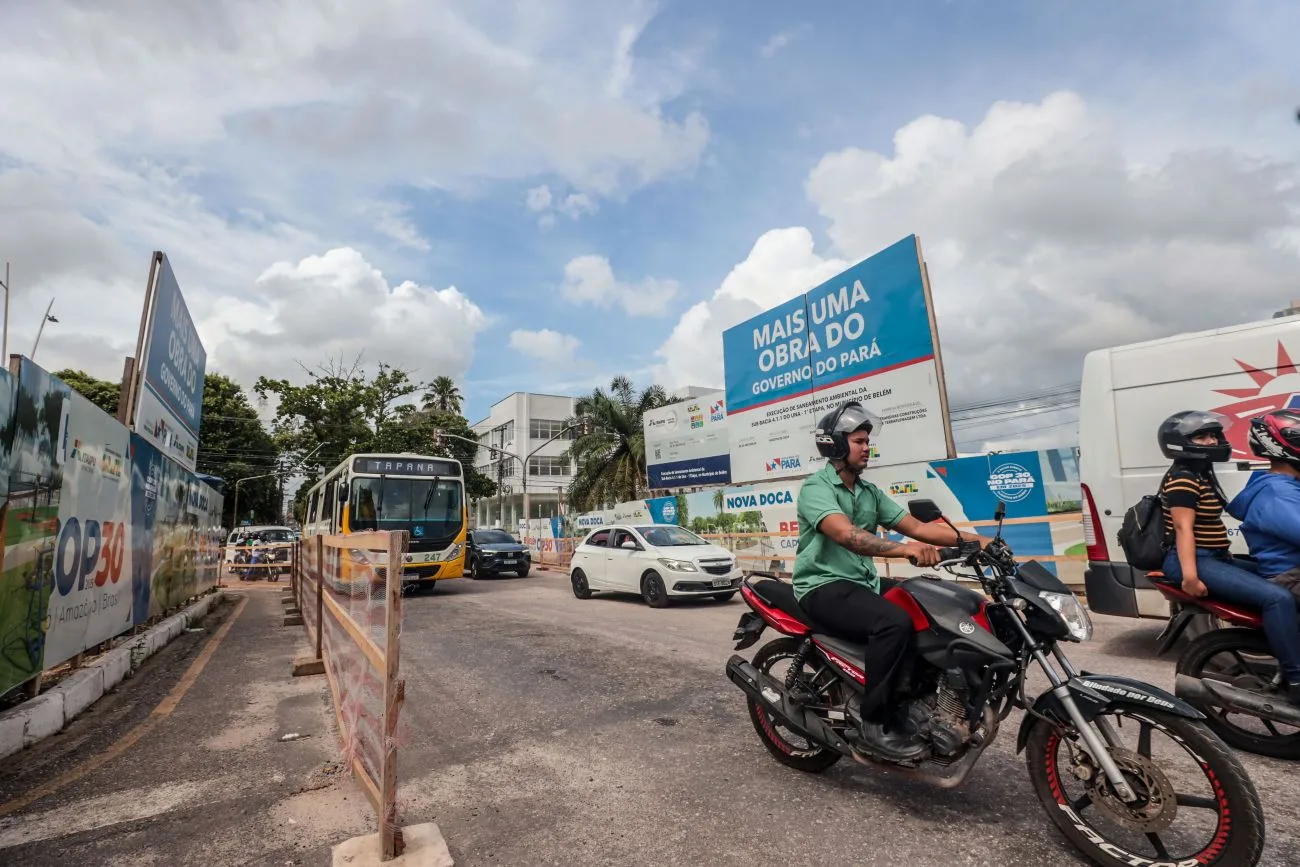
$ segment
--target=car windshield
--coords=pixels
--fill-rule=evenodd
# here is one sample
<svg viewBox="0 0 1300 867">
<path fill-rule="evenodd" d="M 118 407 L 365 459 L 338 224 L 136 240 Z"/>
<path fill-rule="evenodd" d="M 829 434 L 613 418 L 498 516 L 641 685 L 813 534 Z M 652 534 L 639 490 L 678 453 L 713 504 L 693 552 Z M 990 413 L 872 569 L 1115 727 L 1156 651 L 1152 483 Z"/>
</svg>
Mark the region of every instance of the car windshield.
<svg viewBox="0 0 1300 867">
<path fill-rule="evenodd" d="M 383 477 L 377 478 L 363 477 L 353 479 L 349 503 L 351 507 L 350 526 L 352 530 L 409 530 L 413 543 L 425 540 L 445 540 L 449 542 L 459 533 L 463 523 L 462 485 L 459 479 L 418 479 Z"/>
<path fill-rule="evenodd" d="M 637 532 L 641 534 L 648 543 L 656 547 L 668 547 L 706 545 L 708 542 L 690 531 L 680 527 L 671 525 L 658 525 L 647 527 L 636 527 Z"/>
<path fill-rule="evenodd" d="M 473 536 L 476 543 L 481 544 L 507 544 L 516 543 L 516 539 L 504 531 L 498 530 L 480 530 L 474 532 Z"/>
</svg>

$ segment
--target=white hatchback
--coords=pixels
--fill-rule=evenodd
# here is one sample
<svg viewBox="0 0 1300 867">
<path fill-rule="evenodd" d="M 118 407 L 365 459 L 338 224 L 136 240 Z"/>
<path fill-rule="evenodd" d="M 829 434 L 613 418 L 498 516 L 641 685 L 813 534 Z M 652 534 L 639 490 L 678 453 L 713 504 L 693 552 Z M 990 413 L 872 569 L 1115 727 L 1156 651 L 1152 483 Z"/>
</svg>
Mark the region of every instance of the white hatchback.
<svg viewBox="0 0 1300 867">
<path fill-rule="evenodd" d="M 658 608 L 667 607 L 670 597 L 711 596 L 723 602 L 731 600 L 744 578 L 731 552 L 675 525 L 619 525 L 601 527 L 590 533 L 576 548 L 571 561 L 570 574 L 574 595 L 585 600 L 595 591 L 614 591 L 639 593 L 648 605 Z"/>
</svg>

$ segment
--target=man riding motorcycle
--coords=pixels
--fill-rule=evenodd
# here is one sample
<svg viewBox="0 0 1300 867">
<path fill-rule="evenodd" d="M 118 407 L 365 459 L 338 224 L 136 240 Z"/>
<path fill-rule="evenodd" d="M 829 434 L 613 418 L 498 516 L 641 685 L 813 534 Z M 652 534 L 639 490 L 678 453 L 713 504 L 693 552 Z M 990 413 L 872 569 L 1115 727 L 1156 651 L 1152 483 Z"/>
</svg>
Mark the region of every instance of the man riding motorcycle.
<svg viewBox="0 0 1300 867">
<path fill-rule="evenodd" d="M 901 724 L 893 725 L 897 709 L 886 706 L 894 681 L 911 646 L 914 631 L 909 615 L 881 596 L 882 588 L 872 557 L 907 559 L 920 566 L 933 566 L 939 561 L 936 546 L 957 545 L 963 538 L 946 524 L 925 524 L 912 517 L 873 484 L 859 478 L 868 465 L 871 434 L 880 430 L 881 421 L 854 399 L 841 404 L 822 418 L 814 434 L 819 453 L 828 460 L 827 465 L 804 481 L 797 498 L 799 537 L 793 573 L 794 594 L 803 610 L 827 632 L 868 646 L 865 661 L 866 688 L 855 721 L 867 751 L 894 761 L 912 760 L 924 753 L 924 745 Z M 879 525 L 918 541 L 899 543 L 875 535 Z M 990 540 L 971 534 L 985 545 Z"/>
</svg>

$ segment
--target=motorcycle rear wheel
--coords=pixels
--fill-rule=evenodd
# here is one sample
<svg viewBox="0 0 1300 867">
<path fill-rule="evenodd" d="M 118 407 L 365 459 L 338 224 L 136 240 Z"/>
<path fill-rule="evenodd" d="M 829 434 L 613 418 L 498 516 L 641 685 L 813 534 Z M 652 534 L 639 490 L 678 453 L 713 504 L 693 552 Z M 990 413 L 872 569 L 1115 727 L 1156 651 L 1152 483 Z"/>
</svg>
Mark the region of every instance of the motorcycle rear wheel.
<svg viewBox="0 0 1300 867">
<path fill-rule="evenodd" d="M 1179 744 L 1200 766 L 1214 794 L 1210 797 L 1167 791 L 1162 787 L 1143 787 L 1137 777 L 1125 770 L 1125 776 L 1147 805 L 1175 797 L 1178 811 L 1197 808 L 1217 811 L 1217 823 L 1213 836 L 1197 853 L 1128 852 L 1119 842 L 1105 838 L 1100 829 L 1078 814 L 1099 805 L 1087 794 L 1072 800 L 1066 792 L 1065 779 L 1077 785 L 1060 730 L 1040 718 L 1030 731 L 1025 752 L 1028 771 L 1039 802 L 1065 837 L 1094 863 L 1108 867 L 1145 863 L 1191 863 L 1224 867 L 1253 867 L 1259 863 L 1265 840 L 1265 822 L 1258 792 L 1238 759 L 1203 722 L 1153 710 L 1118 710 L 1113 715 L 1160 732 Z M 1138 754 L 1144 754 L 1139 736 Z M 1145 749 L 1150 752 L 1149 730 Z M 1114 751 L 1111 756 L 1123 761 Z M 1103 780 L 1102 789 L 1110 791 Z"/>
<path fill-rule="evenodd" d="M 1276 668 L 1275 657 L 1264 635 L 1255 629 L 1231 628 L 1214 631 L 1195 639 L 1184 651 L 1177 664 L 1177 673 L 1196 678 L 1209 677 L 1222 680 L 1227 676 L 1223 671 L 1207 670 L 1212 659 L 1217 656 L 1231 655 L 1243 666 L 1247 657 L 1273 659 Z M 1300 759 L 1300 732 L 1281 733 L 1266 735 L 1234 724 L 1222 709 L 1194 701 L 1198 709 L 1206 714 L 1208 726 L 1228 744 L 1234 748 L 1264 756 L 1283 759 Z M 1238 673 L 1234 679 L 1237 686 L 1256 690 L 1257 686 L 1240 683 L 1243 676 L 1250 680 L 1248 673 Z M 1260 721 L 1261 726 L 1278 732 L 1279 725 Z"/>
<path fill-rule="evenodd" d="M 773 716 L 756 700 L 748 699 L 749 714 L 758 736 L 771 755 L 781 764 L 807 773 L 820 773 L 832 766 L 842 757 L 839 753 L 817 742 L 810 742 L 807 747 L 792 742 L 781 732 L 782 720 Z M 767 674 L 776 663 L 785 660 L 793 660 L 802 642 L 800 639 L 786 637 L 767 643 L 755 655 L 751 663 L 761 672 Z"/>
</svg>

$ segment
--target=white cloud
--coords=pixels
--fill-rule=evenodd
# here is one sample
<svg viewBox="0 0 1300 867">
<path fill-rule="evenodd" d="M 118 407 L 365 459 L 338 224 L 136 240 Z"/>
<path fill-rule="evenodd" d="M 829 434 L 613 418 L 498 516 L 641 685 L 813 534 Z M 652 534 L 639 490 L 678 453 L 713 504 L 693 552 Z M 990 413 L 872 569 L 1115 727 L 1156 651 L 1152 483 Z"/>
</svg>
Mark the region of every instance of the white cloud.
<svg viewBox="0 0 1300 867">
<path fill-rule="evenodd" d="M 771 58 L 784 48 L 794 39 L 809 29 L 808 24 L 802 24 L 797 27 L 775 33 L 766 41 L 760 49 L 760 54 L 765 58 Z"/>
<path fill-rule="evenodd" d="M 552 201 L 552 194 L 548 185 L 542 185 L 529 189 L 526 194 L 526 205 L 529 210 L 538 213 L 545 211 L 550 208 Z"/>
<path fill-rule="evenodd" d="M 657 353 L 662 360 L 655 372 L 655 381 L 670 389 L 693 385 L 723 387 L 722 332 L 823 282 L 851 264 L 835 257 L 824 257 L 816 253 L 811 232 L 802 227 L 769 230 L 757 240 L 746 259 L 735 266 L 709 301 L 699 302 L 684 314 Z"/>
<path fill-rule="evenodd" d="M 553 364 L 567 365 L 572 363 L 580 342 L 576 337 L 548 329 L 534 330 L 517 329 L 511 332 L 509 340 L 511 348 L 525 355 Z"/>
<path fill-rule="evenodd" d="M 597 212 L 598 206 L 586 193 L 575 193 L 567 196 L 557 209 L 575 221 L 584 213 L 591 214 Z"/>
<path fill-rule="evenodd" d="M 743 269 L 764 279 L 808 269 L 774 297 L 747 303 L 724 287 L 685 313 L 661 349 L 660 378 L 669 386 L 700 380 L 704 370 L 720 383 L 722 329 L 818 283 L 843 264 L 860 260 L 911 233 L 919 234 L 929 267 L 951 399 L 958 403 L 1079 379 L 1083 354 L 1095 348 L 1267 317 L 1293 298 L 1300 265 L 1300 185 L 1296 166 L 1230 150 L 1182 148 L 1140 162 L 1128 157 L 1107 121 L 1073 93 L 1054 93 L 1039 103 L 996 103 L 973 129 L 955 120 L 924 116 L 897 130 L 892 154 L 853 148 L 825 155 L 809 174 L 806 193 L 829 223 L 828 233 L 843 261 L 824 271 L 807 229 L 785 229 L 800 240 L 764 235 L 728 281 Z M 755 258 L 781 250 L 785 265 L 754 266 Z M 987 430 L 974 433 L 1005 443 L 1001 431 Z M 1035 427 L 1069 417 L 1032 418 Z M 1064 426 L 1056 439 L 1068 442 L 1071 428 Z"/>
<path fill-rule="evenodd" d="M 360 355 L 370 364 L 382 360 L 410 370 L 415 378 L 426 381 L 441 374 L 462 380 L 471 362 L 477 334 L 486 326 L 486 317 L 479 307 L 456 288 L 435 289 L 408 280 L 394 285 L 355 249 L 338 248 L 294 262 L 282 261 L 269 266 L 255 281 L 257 301 L 226 297 L 212 305 L 211 313 L 197 324 L 211 363 L 249 386 L 259 374 L 301 380 L 300 362 L 311 368 L 332 358 L 350 361 Z"/>
<path fill-rule="evenodd" d="M 0 257 L 14 261 L 10 350 L 27 351 L 51 295 L 61 322 L 45 330 L 38 359 L 45 364 L 85 367 L 99 376 L 119 377 L 122 357 L 133 351 L 150 250 L 167 251 L 197 321 L 242 309 L 258 325 L 277 319 L 276 340 L 246 340 L 238 356 L 209 345 L 212 363 L 246 370 L 284 369 L 294 338 L 288 314 L 269 307 L 258 278 L 272 262 L 297 261 L 346 245 L 369 261 L 404 264 L 433 246 L 395 196 L 410 202 L 411 186 L 474 194 L 491 181 L 552 175 L 579 192 L 568 207 L 579 213 L 675 173 L 692 171 L 708 143 L 709 127 L 701 113 L 669 107 L 690 72 L 679 51 L 647 49 L 623 35 L 630 20 L 638 34 L 649 18 L 638 3 L 551 2 L 544 10 L 453 1 L 414 13 L 410 0 L 381 0 L 361 6 L 319 0 L 267 5 L 247 0 L 212 5 L 99 4 L 54 0 L 25 6 L 0 29 L 0 86 L 11 118 L 0 143 Z M 616 93 L 606 92 L 612 47 L 625 44 L 629 60 Z"/>
<path fill-rule="evenodd" d="M 561 294 L 569 301 L 579 304 L 590 304 L 606 310 L 618 304 L 631 316 L 655 316 L 664 314 L 670 301 L 677 295 L 679 288 L 677 281 L 669 279 L 664 280 L 648 277 L 636 283 L 621 282 L 617 279 L 608 260 L 600 255 L 584 255 L 573 259 L 566 265 L 564 281 L 561 285 Z"/>
</svg>

